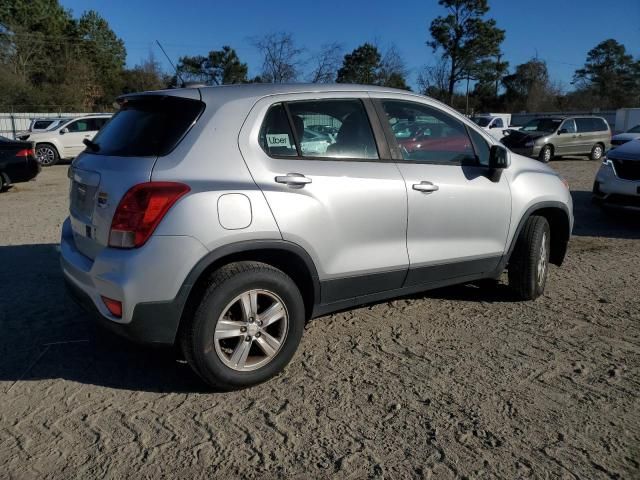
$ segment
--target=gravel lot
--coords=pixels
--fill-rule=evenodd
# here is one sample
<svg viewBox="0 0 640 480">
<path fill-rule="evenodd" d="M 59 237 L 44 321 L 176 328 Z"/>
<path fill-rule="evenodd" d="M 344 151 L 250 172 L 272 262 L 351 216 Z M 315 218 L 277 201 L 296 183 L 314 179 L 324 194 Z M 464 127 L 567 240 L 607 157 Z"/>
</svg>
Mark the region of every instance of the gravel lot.
<svg viewBox="0 0 640 480">
<path fill-rule="evenodd" d="M 186 365 L 176 362 L 170 350 L 150 349 L 128 344 L 95 328 L 86 316 L 65 297 L 56 252 L 59 229 L 67 209 L 66 165 L 45 169 L 36 182 L 17 186 L 0 198 L 0 477 L 17 478 L 174 477 L 215 478 L 511 478 L 640 478 L 640 218 L 605 215 L 589 203 L 590 189 L 598 164 L 585 160 L 564 160 L 551 163 L 571 182 L 575 204 L 576 226 L 565 266 L 552 269 L 545 296 L 532 303 L 516 302 L 505 287 L 459 286 L 366 307 L 311 321 L 293 363 L 279 377 L 259 387 L 235 393 L 208 393 Z"/>
</svg>

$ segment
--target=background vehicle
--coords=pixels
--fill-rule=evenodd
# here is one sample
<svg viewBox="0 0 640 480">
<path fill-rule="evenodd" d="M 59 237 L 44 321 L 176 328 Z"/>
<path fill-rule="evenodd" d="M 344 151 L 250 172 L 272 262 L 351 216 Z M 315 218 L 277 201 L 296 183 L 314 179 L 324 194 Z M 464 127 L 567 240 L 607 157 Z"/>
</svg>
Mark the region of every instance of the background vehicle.
<svg viewBox="0 0 640 480">
<path fill-rule="evenodd" d="M 71 118 L 62 117 L 57 118 L 37 118 L 32 120 L 30 124 L 28 130 L 16 133 L 16 138 L 25 137 L 23 136 L 28 135 L 31 133 L 36 133 L 45 131 L 56 128 L 64 123 L 68 122 Z"/>
<path fill-rule="evenodd" d="M 603 206 L 635 210 L 640 212 L 640 138 L 629 142 L 609 152 L 603 162 L 596 176 L 593 189 L 593 198 L 595 202 Z"/>
<path fill-rule="evenodd" d="M 612 137 L 611 142 L 612 148 L 614 148 L 635 139 L 640 139 L 640 124 L 635 126 L 623 133 L 616 135 Z"/>
<path fill-rule="evenodd" d="M 490 113 L 488 114 L 482 114 L 472 117 L 471 120 L 496 139 L 500 140 L 504 135 L 504 130 L 508 128 L 518 129 L 514 127 L 510 127 L 511 119 L 511 114 L 497 113 Z"/>
<path fill-rule="evenodd" d="M 106 326 L 130 338 L 161 344 L 178 344 L 192 369 L 208 383 L 222 389 L 245 387 L 264 381 L 281 371 L 296 351 L 307 319 L 339 310 L 408 293 L 486 278 L 497 278 L 507 269 L 512 290 L 522 299 L 533 299 L 544 293 L 549 263 L 562 264 L 573 224 L 571 196 L 565 184 L 549 167 L 511 153 L 458 112 L 426 97 L 390 88 L 350 85 L 286 85 L 258 84 L 162 91 L 126 96 L 119 111 L 71 166 L 70 213 L 62 228 L 61 265 L 71 294 L 95 311 Z M 339 128 L 336 139 L 324 152 L 309 148 L 303 140 L 307 125 L 326 120 Z M 431 145 L 411 152 L 401 146 L 405 128 L 413 122 L 424 124 Z"/>
<path fill-rule="evenodd" d="M 19 140 L 28 140 L 35 144 L 36 153 L 36 157 L 42 166 L 50 166 L 55 164 L 61 159 L 72 159 L 85 149 L 84 140 L 91 140 L 105 123 L 111 118 L 111 114 L 97 114 L 69 119 L 64 123 L 58 125 L 51 129 L 41 132 L 36 132 L 19 136 Z"/>
<path fill-rule="evenodd" d="M 640 124 L 640 108 L 621 108 L 616 111 L 615 122 L 615 126 L 614 128 L 615 132 L 625 132 L 634 126 Z"/>
<path fill-rule="evenodd" d="M 0 136 L 0 192 L 4 190 L 10 184 L 15 183 L 26 182 L 35 178 L 40 171 L 40 166 L 36 159 L 32 143 L 23 141 L 13 140 Z"/>
<path fill-rule="evenodd" d="M 500 140 L 503 144 L 516 153 L 527 156 L 537 158 L 542 162 L 547 163 L 554 157 L 559 157 L 563 155 L 588 155 L 593 160 L 599 160 L 610 147 L 611 143 L 611 134 L 608 124 L 602 117 L 560 117 L 548 118 L 544 117 L 531 120 L 519 130 L 509 130 L 509 134 Z"/>
</svg>

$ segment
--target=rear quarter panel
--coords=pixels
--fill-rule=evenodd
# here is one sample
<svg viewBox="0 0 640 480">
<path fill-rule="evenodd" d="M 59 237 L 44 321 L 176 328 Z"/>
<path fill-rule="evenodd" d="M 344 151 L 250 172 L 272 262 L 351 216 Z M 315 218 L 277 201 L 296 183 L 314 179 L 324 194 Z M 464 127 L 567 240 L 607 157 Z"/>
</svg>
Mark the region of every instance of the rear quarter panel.
<svg viewBox="0 0 640 480">
<path fill-rule="evenodd" d="M 210 251 L 227 244 L 241 241 L 281 239 L 280 232 L 263 194 L 254 181 L 242 157 L 238 144 L 238 135 L 249 112 L 255 102 L 252 98 L 226 100 L 223 89 L 218 96 L 208 98 L 203 114 L 176 149 L 167 156 L 158 158 L 152 173 L 152 180 L 182 182 L 190 185 L 191 191 L 173 207 L 158 227 L 153 235 L 187 235 L 196 238 Z M 226 229 L 221 225 L 220 218 L 234 216 L 233 211 L 219 215 L 218 207 L 220 196 L 231 193 L 244 195 L 249 199 L 250 223 L 243 228 Z M 247 213 L 244 206 L 242 212 L 237 212 L 239 216 L 246 217 Z"/>
</svg>

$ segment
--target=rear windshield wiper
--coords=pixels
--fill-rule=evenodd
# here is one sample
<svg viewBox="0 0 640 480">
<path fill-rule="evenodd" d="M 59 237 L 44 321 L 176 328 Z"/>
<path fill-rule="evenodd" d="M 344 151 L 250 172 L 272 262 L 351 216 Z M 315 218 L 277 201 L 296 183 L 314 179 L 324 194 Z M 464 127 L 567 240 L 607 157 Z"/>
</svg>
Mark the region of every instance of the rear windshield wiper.
<svg viewBox="0 0 640 480">
<path fill-rule="evenodd" d="M 100 146 L 96 143 L 95 144 L 92 140 L 88 139 L 84 138 L 86 139 L 83 139 L 83 143 L 92 151 L 94 152 L 98 152 L 100 150 Z"/>
</svg>

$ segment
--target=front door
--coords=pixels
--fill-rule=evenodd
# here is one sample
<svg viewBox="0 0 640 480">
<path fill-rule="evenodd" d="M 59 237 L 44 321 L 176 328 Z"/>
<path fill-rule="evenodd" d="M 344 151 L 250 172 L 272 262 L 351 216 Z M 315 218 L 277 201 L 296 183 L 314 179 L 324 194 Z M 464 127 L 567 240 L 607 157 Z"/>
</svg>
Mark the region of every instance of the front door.
<svg viewBox="0 0 640 480">
<path fill-rule="evenodd" d="M 61 137 L 60 139 L 64 149 L 61 153 L 63 157 L 68 158 L 75 157 L 81 153 L 85 148 L 83 141 L 85 139 L 92 139 L 98 131 L 93 126 L 95 122 L 91 119 L 80 119 L 69 123 L 65 128 L 69 131 L 63 134 L 61 131 Z"/>
<path fill-rule="evenodd" d="M 401 287 L 407 273 L 408 257 L 406 245 L 407 199 L 405 184 L 396 164 L 389 157 L 388 148 L 379 134 L 376 138 L 369 117 L 374 111 L 365 92 L 359 96 L 353 93 L 315 94 L 313 100 L 305 100 L 309 95 L 291 95 L 267 98 L 257 103 L 250 114 L 240 135 L 240 148 L 256 182 L 265 195 L 284 239 L 302 246 L 313 258 L 320 276 L 322 304 Z"/>
<path fill-rule="evenodd" d="M 399 168 L 406 183 L 409 210 L 407 240 L 410 264 L 407 284 L 427 284 L 439 281 L 472 276 L 492 271 L 496 268 L 504 252 L 511 214 L 511 202 L 509 185 L 504 177 L 488 170 L 489 145 L 485 137 L 473 128 L 465 126 L 455 113 L 422 102 L 381 99 L 378 104 L 379 116 L 388 122 L 387 134 L 392 142 L 396 141 Z M 420 138 L 407 140 L 393 136 L 394 125 L 404 124 L 410 130 L 420 132 Z"/>
</svg>

